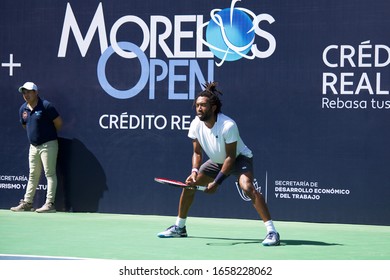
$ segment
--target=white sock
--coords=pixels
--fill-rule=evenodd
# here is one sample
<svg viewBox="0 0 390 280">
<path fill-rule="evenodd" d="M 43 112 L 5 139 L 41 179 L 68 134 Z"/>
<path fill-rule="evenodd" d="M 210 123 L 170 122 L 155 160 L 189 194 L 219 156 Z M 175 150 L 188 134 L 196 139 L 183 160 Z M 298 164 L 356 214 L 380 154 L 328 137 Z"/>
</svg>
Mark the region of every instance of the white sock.
<svg viewBox="0 0 390 280">
<path fill-rule="evenodd" d="M 177 217 L 175 225 L 179 227 L 179 228 L 183 228 L 185 226 L 186 222 L 186 217 L 185 219 L 178 217 Z"/>
<path fill-rule="evenodd" d="M 263 224 L 266 226 L 267 233 L 272 232 L 277 232 L 275 228 L 272 220 L 269 220 Z"/>
</svg>

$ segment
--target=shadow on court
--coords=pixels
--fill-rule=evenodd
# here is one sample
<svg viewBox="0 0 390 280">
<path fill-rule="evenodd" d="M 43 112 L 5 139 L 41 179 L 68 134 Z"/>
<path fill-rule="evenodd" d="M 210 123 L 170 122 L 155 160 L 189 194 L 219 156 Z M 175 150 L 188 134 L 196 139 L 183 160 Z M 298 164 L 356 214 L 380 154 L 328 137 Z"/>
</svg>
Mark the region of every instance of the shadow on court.
<svg viewBox="0 0 390 280">
<path fill-rule="evenodd" d="M 206 245 L 211 246 L 230 246 L 239 245 L 250 244 L 261 243 L 261 240 L 257 239 L 249 239 L 235 238 L 231 238 L 211 237 L 193 236 L 189 236 L 188 238 L 199 239 L 216 240 L 216 242 L 210 242 L 206 243 Z M 222 242 L 217 242 L 217 241 L 221 241 Z"/>
<path fill-rule="evenodd" d="M 283 240 L 282 238 L 280 246 L 343 246 L 342 244 L 334 243 L 329 243 L 320 241 L 302 240 Z"/>
<path fill-rule="evenodd" d="M 198 239 L 216 240 L 216 242 L 210 242 L 206 243 L 206 245 L 211 246 L 231 246 L 238 245 L 253 244 L 257 244 L 255 243 L 261 244 L 262 240 L 256 239 L 229 238 L 212 237 L 192 236 L 187 238 L 191 238 Z M 332 243 L 328 243 L 320 241 L 302 240 L 283 240 L 282 238 L 280 245 L 281 246 L 342 246 L 342 244 Z M 220 242 L 217 241 L 222 241 Z"/>
</svg>

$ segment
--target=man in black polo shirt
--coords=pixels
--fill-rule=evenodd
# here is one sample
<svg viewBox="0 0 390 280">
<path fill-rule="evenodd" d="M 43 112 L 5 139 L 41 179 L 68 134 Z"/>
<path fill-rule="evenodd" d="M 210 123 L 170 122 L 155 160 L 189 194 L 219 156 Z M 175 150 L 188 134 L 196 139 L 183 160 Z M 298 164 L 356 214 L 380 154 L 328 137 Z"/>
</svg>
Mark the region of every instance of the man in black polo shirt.
<svg viewBox="0 0 390 280">
<path fill-rule="evenodd" d="M 34 211 L 32 204 L 43 167 L 47 183 L 46 203 L 40 208 L 35 211 L 39 213 L 52 212 L 56 212 L 54 204 L 57 185 L 56 167 L 58 148 L 57 132 L 62 126 L 62 120 L 54 106 L 49 101 L 41 99 L 38 95 L 38 88 L 33 82 L 27 82 L 19 88 L 19 92 L 23 94 L 23 97 L 26 102 L 21 106 L 19 111 L 20 121 L 22 125 L 26 130 L 28 139 L 30 143 L 29 156 L 29 178 L 26 191 L 24 198 L 20 202 L 18 206 L 10 208 L 13 211 Z"/>
</svg>

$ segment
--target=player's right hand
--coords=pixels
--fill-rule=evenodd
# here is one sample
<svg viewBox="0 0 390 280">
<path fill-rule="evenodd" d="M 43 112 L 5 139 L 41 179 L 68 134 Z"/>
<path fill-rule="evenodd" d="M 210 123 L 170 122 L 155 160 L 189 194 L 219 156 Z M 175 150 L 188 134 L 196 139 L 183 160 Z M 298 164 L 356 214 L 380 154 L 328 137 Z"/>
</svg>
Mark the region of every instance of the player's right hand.
<svg viewBox="0 0 390 280">
<path fill-rule="evenodd" d="M 185 181 L 186 184 L 191 186 L 196 185 L 196 180 L 197 174 L 195 172 L 191 172 L 193 173 L 189 175 Z"/>
</svg>

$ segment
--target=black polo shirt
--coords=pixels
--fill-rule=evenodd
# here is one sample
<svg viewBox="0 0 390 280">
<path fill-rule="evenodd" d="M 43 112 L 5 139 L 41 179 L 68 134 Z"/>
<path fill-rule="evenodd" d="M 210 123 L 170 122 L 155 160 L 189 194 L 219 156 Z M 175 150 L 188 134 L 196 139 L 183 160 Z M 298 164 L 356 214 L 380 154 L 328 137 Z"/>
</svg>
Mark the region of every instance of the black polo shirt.
<svg viewBox="0 0 390 280">
<path fill-rule="evenodd" d="M 49 141 L 56 140 L 57 138 L 57 132 L 53 122 L 53 120 L 57 118 L 59 114 L 53 105 L 47 100 L 43 100 L 38 97 L 38 102 L 34 109 L 30 110 L 27 106 L 27 102 L 23 104 L 20 108 L 19 113 L 20 117 L 20 121 L 22 125 L 26 125 L 26 129 L 29 142 L 33 145 L 36 146 L 40 145 Z"/>
</svg>

